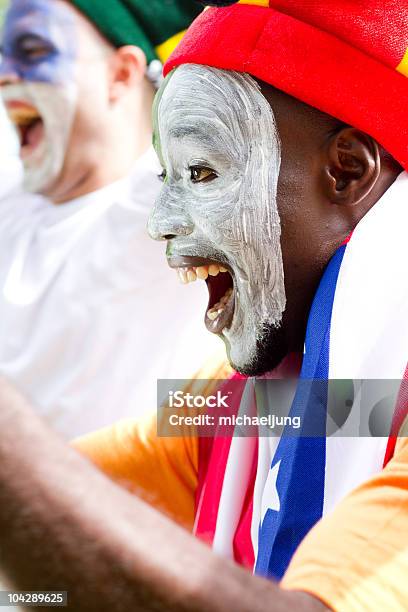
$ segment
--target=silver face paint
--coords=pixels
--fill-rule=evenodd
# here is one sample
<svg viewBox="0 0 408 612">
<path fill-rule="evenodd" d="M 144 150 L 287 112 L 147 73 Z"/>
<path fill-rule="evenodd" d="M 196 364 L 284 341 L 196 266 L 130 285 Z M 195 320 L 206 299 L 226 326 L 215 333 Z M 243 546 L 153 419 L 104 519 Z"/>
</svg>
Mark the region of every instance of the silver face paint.
<svg viewBox="0 0 408 612">
<path fill-rule="evenodd" d="M 168 243 L 168 256 L 193 256 L 207 258 L 229 265 L 233 272 L 235 307 L 232 324 L 221 333 L 227 342 L 231 362 L 239 369 L 245 369 L 256 361 L 257 347 L 268 328 L 279 326 L 286 304 L 280 236 L 281 232 L 277 203 L 277 187 L 280 164 L 280 142 L 273 113 L 255 81 L 248 75 L 196 65 L 184 65 L 176 70 L 163 86 L 156 104 L 156 146 L 167 175 L 163 188 L 150 219 L 149 230 L 153 238 L 175 235 Z M 191 166 L 208 167 L 216 173 L 216 178 L 207 182 L 194 183 L 191 179 Z"/>
</svg>

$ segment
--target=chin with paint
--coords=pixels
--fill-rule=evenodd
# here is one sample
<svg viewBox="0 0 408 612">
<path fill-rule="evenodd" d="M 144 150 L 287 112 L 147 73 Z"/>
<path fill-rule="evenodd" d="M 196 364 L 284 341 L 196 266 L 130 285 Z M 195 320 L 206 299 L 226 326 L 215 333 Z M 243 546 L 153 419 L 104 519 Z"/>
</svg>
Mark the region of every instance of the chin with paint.
<svg viewBox="0 0 408 612">
<path fill-rule="evenodd" d="M 230 361 L 237 370 L 246 373 L 254 373 L 265 368 L 260 362 L 260 347 L 274 337 L 281 323 L 285 305 L 284 275 L 280 240 L 281 232 L 277 201 L 277 187 L 281 155 L 280 141 L 271 107 L 260 91 L 258 84 L 250 76 L 194 65 L 185 65 L 170 74 L 156 100 L 154 113 L 155 125 L 155 145 L 164 169 L 163 175 L 164 185 L 149 224 L 151 237 L 168 240 L 167 256 L 169 265 L 177 270 L 182 283 L 199 279 L 207 281 L 209 300 L 205 316 L 205 325 L 209 331 L 219 335 L 225 342 Z"/>
</svg>

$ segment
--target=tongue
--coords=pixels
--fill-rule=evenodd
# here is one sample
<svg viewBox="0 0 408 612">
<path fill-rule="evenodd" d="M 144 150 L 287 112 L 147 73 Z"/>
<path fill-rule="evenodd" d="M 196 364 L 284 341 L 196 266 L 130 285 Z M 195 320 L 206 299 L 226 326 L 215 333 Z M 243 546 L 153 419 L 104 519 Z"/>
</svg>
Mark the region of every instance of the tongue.
<svg viewBox="0 0 408 612">
<path fill-rule="evenodd" d="M 32 149 L 36 148 L 42 139 L 44 135 L 44 126 L 43 121 L 39 118 L 27 131 L 25 137 L 25 145 Z"/>
</svg>

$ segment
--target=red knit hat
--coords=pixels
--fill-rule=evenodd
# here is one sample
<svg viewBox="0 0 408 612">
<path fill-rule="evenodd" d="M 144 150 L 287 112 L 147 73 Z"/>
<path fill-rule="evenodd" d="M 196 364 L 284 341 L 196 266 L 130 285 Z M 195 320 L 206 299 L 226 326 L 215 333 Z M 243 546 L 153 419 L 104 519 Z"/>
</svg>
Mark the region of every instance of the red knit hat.
<svg viewBox="0 0 408 612">
<path fill-rule="evenodd" d="M 371 135 L 408 170 L 408 2 L 404 0 L 278 0 L 242 0 L 238 3 L 226 0 L 208 4 L 229 5 L 221 8 L 209 8 L 197 18 L 165 66 L 165 74 L 180 64 L 193 63 L 248 73 L 317 108 Z"/>
</svg>

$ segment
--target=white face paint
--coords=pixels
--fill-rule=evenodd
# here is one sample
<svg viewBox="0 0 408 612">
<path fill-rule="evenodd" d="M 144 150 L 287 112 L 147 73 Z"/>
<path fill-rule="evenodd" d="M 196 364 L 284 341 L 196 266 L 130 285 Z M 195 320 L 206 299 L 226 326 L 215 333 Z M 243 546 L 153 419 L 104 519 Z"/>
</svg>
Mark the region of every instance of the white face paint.
<svg viewBox="0 0 408 612">
<path fill-rule="evenodd" d="M 277 185 L 280 166 L 280 142 L 272 110 L 255 81 L 248 75 L 194 65 L 184 65 L 176 70 L 163 85 L 156 102 L 156 146 L 166 173 L 166 179 L 148 226 L 153 238 L 168 238 L 168 256 L 173 266 L 188 264 L 188 256 L 198 257 L 196 265 L 215 263 L 228 268 L 232 274 L 234 290 L 231 297 L 230 316 L 226 317 L 222 303 L 220 324 L 206 316 L 207 327 L 223 337 L 229 349 L 230 359 L 237 369 L 250 369 L 256 362 L 259 344 L 269 329 L 279 327 L 286 304 L 282 256 L 280 242 L 280 221 L 277 206 Z M 192 261 L 189 272 L 205 277 Z M 208 277 L 210 291 L 215 278 L 228 275 L 224 272 L 215 277 Z"/>
<path fill-rule="evenodd" d="M 22 148 L 22 159 L 24 166 L 24 187 L 31 192 L 38 193 L 46 191 L 58 178 L 63 168 L 66 151 L 74 121 L 77 104 L 77 86 L 72 80 L 63 85 L 27 81 L 2 88 L 3 100 L 12 104 L 18 101 L 19 106 L 15 106 L 14 113 L 19 114 L 25 113 L 30 108 L 37 112 L 41 119 L 37 126 L 30 134 L 31 141 Z M 13 112 L 12 108 L 9 113 Z"/>
</svg>

